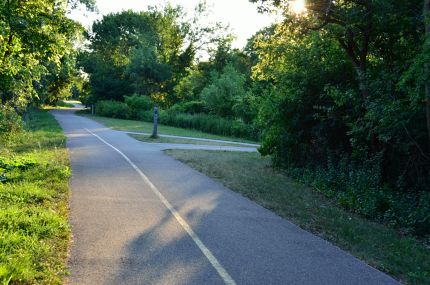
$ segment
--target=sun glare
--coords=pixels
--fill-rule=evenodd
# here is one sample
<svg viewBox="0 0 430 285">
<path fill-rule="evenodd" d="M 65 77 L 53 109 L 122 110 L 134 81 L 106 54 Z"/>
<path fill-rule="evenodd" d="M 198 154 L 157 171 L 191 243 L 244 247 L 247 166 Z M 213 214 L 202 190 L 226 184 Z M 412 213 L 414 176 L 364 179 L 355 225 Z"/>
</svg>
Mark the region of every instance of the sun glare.
<svg viewBox="0 0 430 285">
<path fill-rule="evenodd" d="M 294 0 L 290 2 L 291 8 L 292 11 L 296 14 L 301 14 L 305 12 L 306 12 L 305 1 L 306 0 Z"/>
</svg>

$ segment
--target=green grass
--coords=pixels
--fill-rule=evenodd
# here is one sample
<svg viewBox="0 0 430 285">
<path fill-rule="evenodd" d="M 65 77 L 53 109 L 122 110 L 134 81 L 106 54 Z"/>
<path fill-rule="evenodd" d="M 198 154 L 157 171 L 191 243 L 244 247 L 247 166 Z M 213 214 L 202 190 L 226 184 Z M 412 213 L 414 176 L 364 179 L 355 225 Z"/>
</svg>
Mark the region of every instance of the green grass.
<svg viewBox="0 0 430 285">
<path fill-rule="evenodd" d="M 152 133 L 153 124 L 152 123 L 134 120 L 127 120 L 104 117 L 91 115 L 81 112 L 77 113 L 88 117 L 112 129 L 117 130 L 127 131 L 140 132 Z M 214 139 L 231 141 L 251 143 L 256 143 L 251 141 L 235 138 L 227 137 L 200 132 L 201 131 L 180 128 L 162 125 L 158 124 L 158 133 L 161 134 L 190 137 L 210 139 Z"/>
<path fill-rule="evenodd" d="M 55 106 L 57 107 L 72 108 L 74 107 L 74 104 L 71 102 L 70 102 L 61 101 L 57 102 Z"/>
<path fill-rule="evenodd" d="M 67 271 L 66 266 L 67 250 L 70 237 L 70 231 L 67 220 L 68 206 L 68 182 L 70 175 L 68 153 L 65 147 L 65 138 L 60 127 L 52 116 L 45 111 L 31 111 L 26 122 L 26 131 L 14 135 L 7 141 L 0 141 L 0 207 L 0 284 L 62 284 Z"/>
<path fill-rule="evenodd" d="M 82 104 L 82 102 L 78 100 L 68 99 L 64 101 L 66 102 L 64 103 L 73 104 L 71 105 L 76 104 Z"/>
<path fill-rule="evenodd" d="M 43 108 L 45 110 L 65 109 L 71 108 L 75 107 L 73 106 L 75 105 L 70 102 L 59 101 L 53 105 L 44 105 Z"/>
<path fill-rule="evenodd" d="M 400 235 L 398 232 L 383 225 L 371 222 L 347 212 L 339 207 L 315 190 L 295 182 L 281 171 L 273 169 L 270 165 L 270 160 L 262 157 L 256 153 L 244 153 L 201 151 L 170 150 L 165 152 L 201 172 L 219 181 L 229 188 L 240 193 L 281 216 L 335 244 L 373 266 L 407 284 L 430 284 L 430 249 L 418 241 L 410 237 Z"/>
<path fill-rule="evenodd" d="M 246 147 L 246 145 L 244 146 L 239 144 L 218 142 L 204 141 L 185 139 L 179 138 L 161 137 L 153 138 L 147 135 L 144 135 L 130 134 L 130 136 L 140 141 L 150 143 L 163 143 L 182 144 L 186 144 L 207 145 L 228 146 L 233 146 Z"/>
</svg>

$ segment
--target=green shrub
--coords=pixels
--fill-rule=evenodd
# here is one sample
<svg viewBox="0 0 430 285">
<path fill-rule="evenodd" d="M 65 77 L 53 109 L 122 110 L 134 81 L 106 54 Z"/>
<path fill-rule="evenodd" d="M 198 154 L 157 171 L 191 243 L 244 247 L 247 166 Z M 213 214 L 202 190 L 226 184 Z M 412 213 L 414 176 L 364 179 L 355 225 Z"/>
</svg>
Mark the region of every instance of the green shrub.
<svg viewBox="0 0 430 285">
<path fill-rule="evenodd" d="M 17 114 L 13 108 L 0 105 L 0 139 L 6 139 L 18 132 L 22 129 L 23 123 L 21 117 Z"/>
<path fill-rule="evenodd" d="M 133 119 L 135 119 L 148 122 L 152 122 L 153 118 L 153 111 L 151 110 L 147 110 L 149 111 L 143 111 L 137 112 L 135 115 L 137 116 Z M 160 110 L 159 113 L 161 112 Z"/>
<path fill-rule="evenodd" d="M 259 140 L 259 132 L 254 125 L 246 124 L 244 122 L 225 118 L 219 116 L 200 113 L 193 114 L 181 112 L 184 108 L 189 111 L 193 109 L 197 110 L 202 107 L 202 103 L 198 101 L 193 101 L 188 104 L 184 104 L 169 110 L 159 110 L 159 115 L 158 120 L 160 124 L 189 129 L 194 129 L 204 132 L 226 136 L 229 136 L 253 140 Z M 99 101 L 96 105 L 96 111 L 97 115 L 115 118 L 126 119 L 135 119 L 150 122 L 153 120 L 153 112 L 149 104 L 145 105 L 148 102 L 147 99 L 136 98 L 126 97 L 126 103 L 115 101 Z M 137 108 L 138 105 L 142 108 Z"/>
<path fill-rule="evenodd" d="M 299 168 L 291 167 L 287 169 L 288 174 L 297 179 L 314 187 L 326 196 L 335 200 L 338 204 L 352 212 L 356 213 L 369 219 L 386 223 L 407 233 L 419 236 L 425 236 L 430 234 L 430 193 L 424 192 L 419 194 L 415 193 L 407 193 L 393 190 L 393 188 L 382 184 L 380 160 L 381 162 L 381 157 L 377 156 L 371 159 L 365 159 L 361 162 L 354 161 L 347 157 L 345 157 L 337 161 L 329 160 L 325 168 L 308 166 Z"/>
<path fill-rule="evenodd" d="M 179 103 L 172 106 L 169 110 L 171 112 L 180 113 L 195 114 L 202 113 L 206 113 L 207 111 L 206 109 L 203 101 L 188 101 L 190 102 Z"/>
<path fill-rule="evenodd" d="M 133 96 L 125 96 L 125 102 L 128 107 L 129 107 L 131 113 L 129 117 L 134 117 L 138 115 L 136 114 L 142 111 L 146 111 L 150 110 L 154 107 L 154 103 L 150 97 L 136 94 L 131 95 Z"/>
<path fill-rule="evenodd" d="M 259 140 L 259 133 L 255 126 L 246 124 L 240 121 L 231 120 L 214 115 L 202 114 L 190 114 L 179 112 L 177 112 L 177 109 L 171 110 L 169 109 L 168 111 L 160 110 L 158 120 L 160 124 L 178 127 L 182 128 L 198 130 L 204 132 L 226 136 L 230 136 L 235 137 L 253 140 Z M 149 122 L 152 122 L 153 118 L 153 111 L 145 111 L 137 113 L 137 119 Z"/>
<path fill-rule="evenodd" d="M 240 121 L 231 120 L 214 115 L 202 114 L 194 114 L 178 113 L 170 110 L 168 111 L 161 111 L 159 114 L 159 122 L 162 124 L 184 128 L 193 129 L 205 132 L 226 136 L 230 136 L 254 140 L 258 140 L 259 136 L 259 133 L 253 125 L 248 125 Z M 147 114 L 146 119 L 152 120 L 152 115 Z"/>
<path fill-rule="evenodd" d="M 107 100 L 103 101 L 98 101 L 96 104 L 96 114 L 102 116 L 110 117 L 115 118 L 125 119 L 129 118 L 129 109 L 127 105 L 127 104 L 121 102 L 110 100 Z"/>
<path fill-rule="evenodd" d="M 214 77 L 211 84 L 205 87 L 200 94 L 201 99 L 204 103 L 206 108 L 212 113 L 224 117 L 234 117 L 233 107 L 234 103 L 247 95 L 244 86 L 246 78 L 231 65 L 227 65 L 219 76 Z"/>
</svg>

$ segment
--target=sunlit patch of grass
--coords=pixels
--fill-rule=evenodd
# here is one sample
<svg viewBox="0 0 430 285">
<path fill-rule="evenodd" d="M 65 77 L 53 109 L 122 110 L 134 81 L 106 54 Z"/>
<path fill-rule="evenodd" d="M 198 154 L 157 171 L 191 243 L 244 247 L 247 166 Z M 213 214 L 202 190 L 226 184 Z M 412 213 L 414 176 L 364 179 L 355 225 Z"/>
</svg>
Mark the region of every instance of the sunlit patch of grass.
<svg viewBox="0 0 430 285">
<path fill-rule="evenodd" d="M 68 155 L 65 145 L 65 138 L 60 127 L 52 116 L 47 112 L 33 110 L 26 119 L 26 131 L 16 134 L 6 141 L 2 142 L 0 149 L 0 169 L 5 179 L 0 184 L 0 284 L 61 284 L 64 277 L 67 273 L 65 262 L 70 233 L 67 221 L 68 203 L 68 181 L 70 174 Z"/>
<path fill-rule="evenodd" d="M 169 150 L 165 152 L 208 176 L 219 181 L 229 188 L 240 193 L 281 216 L 335 244 L 375 267 L 386 272 L 401 281 L 408 284 L 430 284 L 430 249 L 420 242 L 411 237 L 403 236 L 394 230 L 383 225 L 366 220 L 348 212 L 339 207 L 332 201 L 327 199 L 316 190 L 297 183 L 280 170 L 272 168 L 269 159 L 261 157 L 258 153 L 246 153 L 203 151 Z"/>
<path fill-rule="evenodd" d="M 79 103 L 79 101 L 66 101 L 68 102 L 63 101 L 59 101 L 54 104 L 56 105 L 45 105 L 44 104 L 43 109 L 47 110 L 58 109 L 66 109 L 75 107 L 74 103 Z"/>
<path fill-rule="evenodd" d="M 59 101 L 54 105 L 57 107 L 61 107 L 70 108 L 74 107 L 74 104 L 71 102 Z"/>
</svg>

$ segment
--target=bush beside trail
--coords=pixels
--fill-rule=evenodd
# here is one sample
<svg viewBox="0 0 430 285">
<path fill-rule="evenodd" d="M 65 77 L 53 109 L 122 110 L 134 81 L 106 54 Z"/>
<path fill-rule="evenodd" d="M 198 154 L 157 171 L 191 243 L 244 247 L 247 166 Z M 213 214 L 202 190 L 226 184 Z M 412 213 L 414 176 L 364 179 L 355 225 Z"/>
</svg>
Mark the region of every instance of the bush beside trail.
<svg viewBox="0 0 430 285">
<path fill-rule="evenodd" d="M 11 136 L 12 136 L 21 130 L 23 125 L 22 124 L 22 118 L 18 115 L 14 109 L 9 107 L 3 106 L 0 105 L 0 139 L 6 139 Z"/>
<path fill-rule="evenodd" d="M 178 112 L 176 108 L 165 110 L 160 110 L 158 119 L 160 124 L 188 129 L 192 129 L 214 134 L 234 137 L 252 140 L 259 140 L 259 133 L 256 127 L 238 120 L 229 119 L 214 115 L 199 113 L 194 114 Z M 102 116 L 123 119 L 129 119 L 140 120 L 150 122 L 153 120 L 153 113 L 152 109 L 153 105 L 146 99 L 138 99 L 131 97 L 126 97 L 125 103 L 116 101 L 106 100 L 97 102 L 96 107 L 96 114 Z M 190 109 L 198 108 L 199 103 L 192 103 Z"/>
</svg>

